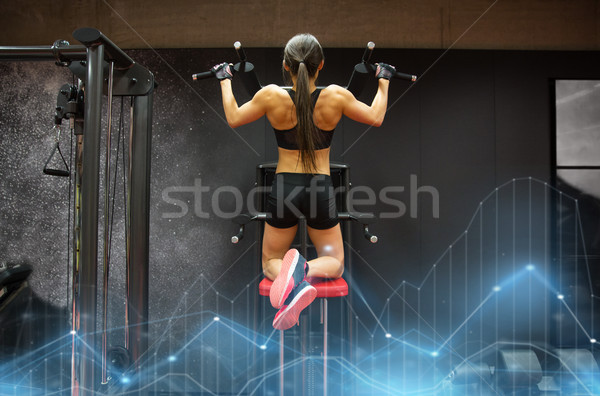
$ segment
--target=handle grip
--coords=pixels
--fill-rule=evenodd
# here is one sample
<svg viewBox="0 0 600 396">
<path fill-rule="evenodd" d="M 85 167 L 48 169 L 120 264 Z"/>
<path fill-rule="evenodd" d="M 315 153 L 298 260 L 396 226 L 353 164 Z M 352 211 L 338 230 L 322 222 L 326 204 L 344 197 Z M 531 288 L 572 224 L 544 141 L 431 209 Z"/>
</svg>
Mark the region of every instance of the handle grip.
<svg viewBox="0 0 600 396">
<path fill-rule="evenodd" d="M 247 58 L 246 55 L 246 54 L 239 40 L 234 43 L 234 47 L 240 60 L 240 62 L 245 62 Z"/>
<path fill-rule="evenodd" d="M 362 59 L 362 63 L 368 63 L 370 59 L 373 52 L 373 50 L 375 47 L 375 43 L 371 41 L 368 43 L 364 53 L 363 54 Z"/>
<path fill-rule="evenodd" d="M 44 174 L 53 176 L 68 177 L 70 176 L 70 172 L 65 170 L 54 169 L 44 168 L 43 171 Z"/>
<path fill-rule="evenodd" d="M 413 82 L 414 82 L 419 78 L 415 75 L 400 72 L 396 71 L 392 77 L 395 78 L 406 80 Z M 377 68 L 377 65 L 373 64 L 369 65 L 373 72 L 375 72 Z"/>
<path fill-rule="evenodd" d="M 215 74 L 211 71 L 202 72 L 194 74 L 192 74 L 192 78 L 194 81 L 203 79 L 207 79 L 213 77 L 215 77 Z"/>
<path fill-rule="evenodd" d="M 364 236 L 369 242 L 373 243 L 373 244 L 378 242 L 378 237 L 375 235 L 370 233 L 369 230 L 368 225 L 364 224 L 363 227 Z"/>
<path fill-rule="evenodd" d="M 417 80 L 417 76 L 415 75 L 408 74 L 399 72 L 397 72 L 392 76 L 395 78 L 406 80 L 408 80 L 414 82 Z"/>
<path fill-rule="evenodd" d="M 235 235 L 231 237 L 231 243 L 236 244 L 242 240 L 244 236 L 245 227 L 244 225 L 240 225 L 240 227 L 239 232 Z"/>
</svg>

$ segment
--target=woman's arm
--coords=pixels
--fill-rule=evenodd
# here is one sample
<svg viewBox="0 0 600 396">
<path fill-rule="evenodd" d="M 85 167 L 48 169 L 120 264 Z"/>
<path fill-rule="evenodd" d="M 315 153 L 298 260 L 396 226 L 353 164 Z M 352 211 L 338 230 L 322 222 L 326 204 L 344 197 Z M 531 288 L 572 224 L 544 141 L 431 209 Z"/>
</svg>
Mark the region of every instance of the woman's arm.
<svg viewBox="0 0 600 396">
<path fill-rule="evenodd" d="M 341 89 L 342 103 L 342 113 L 348 117 L 358 122 L 378 127 L 382 124 L 387 108 L 389 81 L 396 71 L 393 66 L 383 63 L 378 63 L 375 74 L 378 79 L 378 90 L 370 107 L 364 103 L 357 100 L 351 92 L 345 89 Z"/>
<path fill-rule="evenodd" d="M 248 102 L 239 107 L 233 94 L 231 83 L 231 79 L 224 79 L 220 81 L 222 96 L 223 106 L 226 118 L 229 125 L 234 128 L 254 121 L 266 114 L 267 108 L 272 90 L 271 86 L 264 87 L 256 93 L 252 99 Z"/>
<path fill-rule="evenodd" d="M 342 111 L 344 115 L 355 121 L 374 126 L 379 127 L 383 122 L 387 108 L 389 80 L 382 78 L 378 79 L 378 90 L 370 106 L 356 99 L 350 91 L 343 89 L 340 92 L 342 96 Z"/>
</svg>

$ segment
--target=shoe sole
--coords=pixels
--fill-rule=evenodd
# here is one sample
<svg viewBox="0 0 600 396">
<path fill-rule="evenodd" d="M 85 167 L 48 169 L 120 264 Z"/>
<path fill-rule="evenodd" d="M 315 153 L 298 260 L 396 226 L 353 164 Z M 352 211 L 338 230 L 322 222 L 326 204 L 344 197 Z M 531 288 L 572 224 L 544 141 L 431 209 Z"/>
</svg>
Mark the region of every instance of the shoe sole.
<svg viewBox="0 0 600 396">
<path fill-rule="evenodd" d="M 278 330 L 286 330 L 292 327 L 297 323 L 301 312 L 316 299 L 317 291 L 312 285 L 306 287 L 300 292 L 299 292 L 288 306 L 275 316 L 273 323 L 273 327 Z"/>
<path fill-rule="evenodd" d="M 293 288 L 294 284 L 292 276 L 300 256 L 299 252 L 296 250 L 291 250 L 286 253 L 283 259 L 279 275 L 277 276 L 272 285 L 270 291 L 270 301 L 273 307 L 278 309 L 281 308 L 285 300 Z"/>
</svg>

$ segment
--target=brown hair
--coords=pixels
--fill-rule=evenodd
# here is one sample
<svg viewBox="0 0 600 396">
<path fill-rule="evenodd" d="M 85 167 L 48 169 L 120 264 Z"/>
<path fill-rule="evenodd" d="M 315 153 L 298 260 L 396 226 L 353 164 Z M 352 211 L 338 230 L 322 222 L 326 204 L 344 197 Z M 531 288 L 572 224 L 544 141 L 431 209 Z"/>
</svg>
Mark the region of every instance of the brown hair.
<svg viewBox="0 0 600 396">
<path fill-rule="evenodd" d="M 297 144 L 300 151 L 301 159 L 303 166 L 311 172 L 316 172 L 315 146 L 319 143 L 320 135 L 315 133 L 316 129 L 313 119 L 313 107 L 310 90 L 309 79 L 315 76 L 321 63 L 324 58 L 322 49 L 316 38 L 310 34 L 306 33 L 296 35 L 288 41 L 284 50 L 284 59 L 285 63 L 289 68 L 291 74 L 297 76 L 295 100 L 297 122 L 296 133 Z"/>
</svg>

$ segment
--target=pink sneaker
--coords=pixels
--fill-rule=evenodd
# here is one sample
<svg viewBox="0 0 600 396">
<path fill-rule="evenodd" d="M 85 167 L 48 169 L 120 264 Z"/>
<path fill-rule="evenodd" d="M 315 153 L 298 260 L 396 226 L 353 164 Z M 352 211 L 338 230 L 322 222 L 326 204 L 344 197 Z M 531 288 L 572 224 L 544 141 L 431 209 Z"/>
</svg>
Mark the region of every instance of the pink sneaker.
<svg viewBox="0 0 600 396">
<path fill-rule="evenodd" d="M 298 321 L 300 313 L 309 305 L 313 302 L 317 294 L 317 290 L 306 281 L 302 281 L 298 287 L 294 288 L 285 301 L 284 304 L 275 316 L 273 323 L 273 327 L 278 330 L 286 330 L 294 326 Z"/>
<path fill-rule="evenodd" d="M 303 256 L 295 249 L 290 249 L 284 257 L 280 271 L 273 283 L 270 290 L 270 301 L 273 307 L 278 309 L 281 308 L 284 302 L 294 287 L 298 286 L 306 277 L 306 271 L 307 263 Z"/>
</svg>

